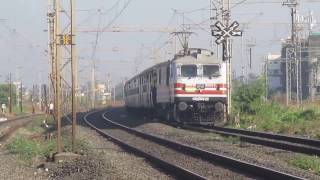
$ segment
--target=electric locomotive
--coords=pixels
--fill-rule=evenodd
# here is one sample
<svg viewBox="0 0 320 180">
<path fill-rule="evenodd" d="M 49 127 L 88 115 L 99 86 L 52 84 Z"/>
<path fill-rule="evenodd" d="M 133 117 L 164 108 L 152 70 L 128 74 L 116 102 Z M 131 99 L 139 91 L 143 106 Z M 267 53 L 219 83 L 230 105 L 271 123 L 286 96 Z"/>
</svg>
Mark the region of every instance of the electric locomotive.
<svg viewBox="0 0 320 180">
<path fill-rule="evenodd" d="M 216 58 L 213 52 L 203 49 L 188 48 L 176 54 L 172 60 L 154 65 L 153 67 L 147 69 L 126 82 L 125 87 L 125 104 L 127 109 L 149 110 L 163 116 L 168 120 L 183 124 L 191 124 L 212 125 L 226 121 L 225 120 L 227 102 L 227 85 L 226 72 L 227 68 L 226 63 Z"/>
</svg>

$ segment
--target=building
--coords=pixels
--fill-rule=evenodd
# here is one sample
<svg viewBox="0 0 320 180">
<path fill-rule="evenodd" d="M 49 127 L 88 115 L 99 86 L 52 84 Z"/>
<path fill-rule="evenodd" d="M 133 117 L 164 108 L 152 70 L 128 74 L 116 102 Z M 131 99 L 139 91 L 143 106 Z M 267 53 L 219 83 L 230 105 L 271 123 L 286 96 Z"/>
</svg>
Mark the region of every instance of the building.
<svg viewBox="0 0 320 180">
<path fill-rule="evenodd" d="M 100 101 L 103 105 L 107 104 L 107 101 L 110 101 L 112 99 L 111 94 L 112 96 L 111 91 L 108 87 L 107 84 L 102 83 L 98 83 L 96 86 L 96 95 L 98 99 L 98 101 Z"/>
<path fill-rule="evenodd" d="M 297 56 L 301 61 L 298 63 L 301 68 L 300 73 L 297 73 L 296 64 L 298 64 L 289 58 L 289 49 L 292 47 L 289 39 L 282 43 L 281 56 L 277 55 L 268 55 L 267 58 L 267 77 L 269 85 L 269 90 L 279 92 L 283 94 L 287 94 L 287 84 L 291 84 L 291 95 L 293 100 L 297 97 L 296 95 L 298 91 L 302 100 L 316 101 L 320 100 L 320 33 L 310 33 L 308 38 L 301 40 L 297 52 Z M 297 83 L 297 79 L 301 79 L 301 83 Z M 291 81 L 289 81 L 289 78 L 291 74 Z"/>
<path fill-rule="evenodd" d="M 282 90 L 282 83 L 283 85 L 282 78 L 280 77 L 284 76 L 281 74 L 283 73 L 281 70 L 281 55 L 279 55 L 269 54 L 266 58 L 267 62 L 266 66 L 267 70 L 267 78 L 268 90 L 272 92 L 281 92 Z"/>
<path fill-rule="evenodd" d="M 309 93 L 308 91 L 311 100 L 320 100 L 320 33 L 311 33 L 308 39 L 308 45 L 309 60 L 308 67 L 309 71 L 308 75 L 309 83 Z"/>
</svg>

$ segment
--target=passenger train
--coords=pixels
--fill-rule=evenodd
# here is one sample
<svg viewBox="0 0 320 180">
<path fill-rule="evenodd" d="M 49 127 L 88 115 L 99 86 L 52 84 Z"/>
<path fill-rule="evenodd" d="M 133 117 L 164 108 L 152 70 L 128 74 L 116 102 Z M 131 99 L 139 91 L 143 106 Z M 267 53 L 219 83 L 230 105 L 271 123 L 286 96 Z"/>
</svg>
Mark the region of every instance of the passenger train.
<svg viewBox="0 0 320 180">
<path fill-rule="evenodd" d="M 145 111 L 149 110 L 164 117 L 168 120 L 183 124 L 191 124 L 214 125 L 218 122 L 223 122 L 225 118 L 227 102 L 227 84 L 226 73 L 227 67 L 225 62 L 217 59 L 211 51 L 203 49 L 188 49 L 183 50 L 176 54 L 172 60 L 157 64 L 147 69 L 126 82 L 124 89 L 125 93 L 125 105 L 128 110 L 136 109 Z"/>
</svg>

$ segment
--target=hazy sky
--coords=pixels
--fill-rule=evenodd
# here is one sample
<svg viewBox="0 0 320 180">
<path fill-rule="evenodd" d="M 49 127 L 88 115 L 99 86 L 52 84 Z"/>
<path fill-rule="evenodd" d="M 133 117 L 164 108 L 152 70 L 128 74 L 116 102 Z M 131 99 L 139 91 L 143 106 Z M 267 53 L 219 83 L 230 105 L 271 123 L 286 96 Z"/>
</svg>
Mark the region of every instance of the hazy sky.
<svg viewBox="0 0 320 180">
<path fill-rule="evenodd" d="M 0 22 L 0 82 L 4 81 L 6 75 L 11 71 L 15 77 L 20 72 L 22 79 L 29 85 L 47 80 L 48 62 L 45 51 L 47 47 L 47 25 L 46 15 L 47 11 L 47 1 L 41 0 L 12 0 L 3 2 L 0 8 Z M 254 61 L 252 70 L 248 69 L 249 72 L 259 73 L 264 56 L 269 53 L 280 53 L 281 39 L 290 36 L 290 13 L 289 8 L 283 7 L 280 0 L 248 0 L 244 3 L 239 5 L 232 9 L 233 20 L 237 20 L 242 23 L 250 23 L 246 26 L 244 37 L 234 39 L 234 65 L 238 75 L 241 74 L 241 65 L 246 63 L 248 58 L 247 45 L 248 40 L 253 40 L 256 44 L 253 50 Z M 105 80 L 108 72 L 116 83 L 133 75 L 137 66 L 139 72 L 156 61 L 150 57 L 153 50 L 163 46 L 170 36 L 167 33 L 105 33 L 100 36 L 96 56 L 98 68 L 98 79 Z M 181 14 L 175 14 L 173 9 L 186 13 L 185 24 L 195 24 L 204 21 L 209 18 L 209 0 L 137 0 L 133 0 L 127 8 L 111 26 L 131 27 L 162 28 L 169 26 L 178 27 L 182 22 Z M 77 0 L 77 18 L 79 29 L 97 28 L 101 16 L 101 26 L 106 26 L 121 8 L 121 3 L 112 10 L 107 11 L 115 4 L 116 0 Z M 89 76 L 87 68 L 90 64 L 90 59 L 92 55 L 92 48 L 95 37 L 95 33 L 78 33 L 79 65 L 81 70 L 80 77 L 83 83 Z M 209 21 L 194 29 L 196 35 L 191 38 L 190 45 L 194 47 L 210 48 L 211 37 L 209 31 Z M 315 18 L 320 22 L 320 1 L 302 1 L 298 11 L 304 16 L 313 10 Z M 165 47 L 157 54 L 164 58 Z M 232 0 L 233 5 L 242 0 Z M 99 15 L 98 9 L 102 10 L 103 14 Z M 241 39 L 243 47 L 241 52 Z M 313 31 L 317 31 L 318 27 Z"/>
</svg>

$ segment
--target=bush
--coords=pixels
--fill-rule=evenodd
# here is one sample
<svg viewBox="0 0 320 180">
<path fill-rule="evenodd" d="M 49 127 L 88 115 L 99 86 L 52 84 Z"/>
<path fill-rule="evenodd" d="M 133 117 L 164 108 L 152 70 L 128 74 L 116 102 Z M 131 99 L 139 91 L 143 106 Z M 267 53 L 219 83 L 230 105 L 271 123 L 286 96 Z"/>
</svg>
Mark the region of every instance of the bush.
<svg viewBox="0 0 320 180">
<path fill-rule="evenodd" d="M 8 150 L 12 153 L 15 154 L 17 154 L 19 157 L 20 158 L 24 160 L 29 161 L 38 154 L 40 153 L 40 146 L 35 141 L 29 140 L 25 138 L 21 137 L 16 137 L 12 142 L 7 145 Z"/>
<path fill-rule="evenodd" d="M 7 149 L 12 153 L 18 155 L 20 159 L 28 163 L 31 163 L 32 158 L 39 156 L 47 158 L 48 156 L 49 158 L 50 153 L 54 152 L 56 145 L 55 141 L 48 142 L 42 143 L 38 141 L 28 139 L 20 136 L 15 138 L 7 145 Z"/>
<path fill-rule="evenodd" d="M 234 111 L 238 112 L 254 114 L 255 113 L 256 113 L 258 109 L 259 111 L 260 105 L 263 101 L 263 98 L 265 94 L 265 88 L 263 79 L 259 79 L 249 84 L 241 84 L 235 85 L 234 89 L 234 93 L 232 98 L 234 103 Z"/>
<path fill-rule="evenodd" d="M 320 175 L 320 161 L 319 157 L 315 156 L 305 156 L 301 155 L 290 161 L 290 163 L 294 166 L 298 167 L 302 169 L 312 171 L 316 173 L 318 175 Z"/>
<path fill-rule="evenodd" d="M 269 102 L 264 99 L 265 91 L 264 81 L 262 78 L 247 84 L 242 84 L 238 83 L 234 86 L 233 101 L 233 114 L 241 113 L 240 114 L 241 123 L 244 128 L 254 125 L 256 126 L 258 130 L 271 131 L 276 132 L 298 134 L 305 134 L 307 133 L 315 137 L 317 133 L 314 133 L 312 128 L 316 128 L 317 121 L 315 120 L 320 120 L 320 113 L 312 109 L 308 109 L 304 110 L 299 108 L 291 108 L 283 106 L 278 103 L 273 101 Z"/>
</svg>

